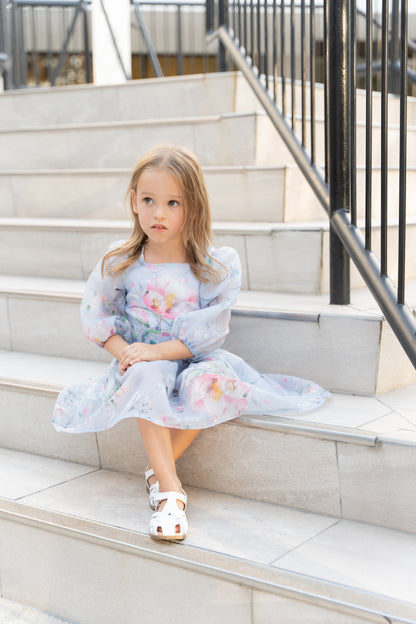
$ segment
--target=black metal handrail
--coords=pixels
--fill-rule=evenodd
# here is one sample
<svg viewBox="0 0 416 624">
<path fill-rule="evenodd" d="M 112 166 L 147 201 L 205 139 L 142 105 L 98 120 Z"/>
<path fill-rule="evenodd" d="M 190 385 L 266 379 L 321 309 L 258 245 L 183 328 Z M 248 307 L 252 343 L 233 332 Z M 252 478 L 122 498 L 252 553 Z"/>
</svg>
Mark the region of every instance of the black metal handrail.
<svg viewBox="0 0 416 624">
<path fill-rule="evenodd" d="M 325 1 L 323 5 L 324 61 L 323 75 L 324 83 L 324 154 L 317 155 L 316 142 L 318 126 L 315 103 L 317 88 L 315 81 L 316 45 L 315 33 L 317 14 L 313 0 L 301 0 L 300 34 L 295 32 L 295 0 L 288 7 L 284 0 L 236 0 L 232 3 L 222 0 L 208 0 L 210 21 L 207 32 L 221 41 L 220 60 L 223 69 L 227 69 L 227 55 L 245 76 L 330 218 L 330 297 L 333 304 L 349 304 L 349 257 L 353 260 L 411 361 L 416 368 L 416 318 L 405 304 L 406 167 L 408 59 L 407 0 L 393 0 L 393 11 L 401 26 L 395 41 L 389 26 L 388 0 L 383 0 L 381 57 L 381 150 L 380 261 L 373 249 L 373 203 L 372 196 L 373 150 L 373 21 L 372 0 L 367 0 L 366 91 L 366 173 L 365 238 L 357 226 L 356 153 L 356 81 L 357 53 L 355 0 Z M 389 90 L 395 90 L 393 81 L 388 80 L 399 69 L 400 108 L 400 127 L 398 215 L 398 264 L 397 287 L 388 275 L 388 170 Z M 306 42 L 306 10 L 309 16 L 308 42 Z M 309 81 L 306 80 L 306 59 L 309 55 Z"/>
</svg>

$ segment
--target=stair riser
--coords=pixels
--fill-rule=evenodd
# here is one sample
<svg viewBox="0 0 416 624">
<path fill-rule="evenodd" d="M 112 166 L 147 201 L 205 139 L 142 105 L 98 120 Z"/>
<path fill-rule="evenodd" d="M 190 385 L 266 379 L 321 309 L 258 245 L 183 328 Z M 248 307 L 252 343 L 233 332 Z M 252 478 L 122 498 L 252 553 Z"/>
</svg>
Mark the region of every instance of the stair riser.
<svg viewBox="0 0 416 624">
<path fill-rule="evenodd" d="M 277 165 L 292 164 L 293 160 L 282 151 L 283 142 L 279 141 L 278 134 L 269 118 L 260 114 L 258 132 L 258 156 L 256 161 L 258 165 Z M 399 167 L 399 161 L 400 129 L 396 126 L 390 126 L 388 136 L 388 166 Z M 325 140 L 324 123 L 321 119 L 315 122 L 316 156 L 315 160 L 318 165 L 322 165 L 325 161 Z M 366 130 L 364 124 L 358 124 L 356 134 L 356 144 L 357 166 L 364 166 L 366 155 Z M 408 127 L 407 141 L 408 145 L 408 166 L 416 167 L 416 127 Z M 373 148 L 372 157 L 374 168 L 381 165 L 381 130 L 377 125 L 373 130 Z M 310 121 L 305 122 L 306 141 L 305 146 L 310 154 Z M 301 140 L 301 122 L 298 121 L 295 128 L 299 140 Z"/>
<path fill-rule="evenodd" d="M 129 172 L 110 172 L 81 172 L 67 173 L 23 172 L 0 175 L 0 216 L 9 217 L 48 217 L 108 219 L 124 219 L 130 214 L 124 199 L 130 179 Z M 261 221 L 280 222 L 283 218 L 285 175 L 284 169 L 266 169 L 254 170 L 250 169 L 226 170 L 222 172 L 217 170 L 204 172 L 209 194 L 213 220 L 220 220 L 226 217 L 227 221 Z M 320 219 L 325 214 L 321 208 Z"/>
<path fill-rule="evenodd" d="M 0 528 L 4 539 L 0 548 L 2 564 L 2 595 L 6 598 L 33 605 L 61 617 L 85 624 L 115 624 L 130 624 L 137 621 L 155 624 L 165 621 L 175 624 L 193 624 L 198 621 L 207 624 L 262 624 L 275 621 L 276 613 L 285 613 L 285 622 L 317 624 L 383 624 L 385 617 L 345 603 L 343 588 L 329 587 L 323 596 L 311 594 L 310 581 L 300 578 L 293 591 L 285 578 L 280 585 L 264 583 L 243 573 L 239 574 L 241 565 L 237 560 L 229 572 L 225 562 L 211 562 L 209 556 L 201 563 L 188 562 L 180 547 L 171 545 L 159 546 L 157 550 L 147 538 L 140 540 L 140 547 L 131 547 L 100 536 L 95 536 L 34 520 L 25 521 L 4 512 L 0 520 Z M 115 578 L 114 570 L 122 570 L 122 588 Z M 376 600 L 369 598 L 377 610 Z M 83 529 L 83 521 L 76 523 Z"/>
<path fill-rule="evenodd" d="M 325 211 L 300 171 L 291 167 L 286 169 L 286 177 L 283 222 L 296 222 L 322 220 Z M 387 184 L 388 190 L 388 212 L 390 218 L 397 218 L 399 209 L 399 170 L 391 168 L 388 172 Z M 365 219 L 366 185 L 366 174 L 364 169 L 360 167 L 357 171 L 356 183 L 357 187 L 357 219 Z M 372 218 L 374 222 L 380 221 L 381 171 L 377 170 L 372 173 Z M 414 199 L 416 195 L 416 169 L 407 169 L 407 196 L 406 215 L 411 216 L 416 216 L 416 203 Z"/>
<path fill-rule="evenodd" d="M 388 114 L 389 124 L 400 125 L 400 98 L 393 95 L 388 95 Z M 324 97 L 325 97 L 323 84 L 316 84 L 314 94 L 315 118 L 324 118 Z M 362 90 L 358 89 L 356 93 L 356 118 L 359 123 L 365 123 L 366 119 L 366 92 Z M 295 112 L 297 119 L 297 123 L 300 127 L 300 120 L 302 116 L 302 84 L 297 80 L 295 87 Z M 381 96 L 379 92 L 374 91 L 372 95 L 373 103 L 373 124 L 380 124 L 382 116 L 381 105 Z M 408 126 L 416 126 L 416 99 L 408 96 L 407 105 Z M 292 89 L 290 80 L 286 80 L 286 108 L 287 114 L 291 114 L 292 105 L 291 95 Z M 309 83 L 306 81 L 305 90 L 305 102 L 306 117 L 310 117 L 310 94 Z M 277 93 L 277 105 L 280 111 L 282 104 L 281 83 L 279 79 Z M 237 103 L 240 88 L 242 90 L 245 85 L 240 86 L 244 79 L 242 78 L 237 83 Z M 274 98 L 274 92 L 270 93 Z M 272 88 L 274 82 L 271 80 Z M 250 89 L 247 85 L 246 90 Z"/>
<path fill-rule="evenodd" d="M 229 73 L 169 78 L 133 81 L 117 86 L 83 86 L 48 89 L 7 92 L 0 98 L 1 128 L 13 128 L 72 123 L 84 123 L 111 120 L 153 119 L 155 115 L 155 101 L 157 101 L 157 116 L 161 118 L 215 114 L 227 111 L 246 111 L 261 107 L 242 75 Z M 398 97 L 390 96 L 388 102 L 389 124 L 400 124 L 400 103 Z M 315 113 L 317 118 L 324 118 L 324 91 L 322 85 L 315 85 Z M 364 123 L 366 118 L 366 96 L 364 92 L 357 91 L 357 121 Z M 380 95 L 376 91 L 373 95 L 373 123 L 380 124 L 381 114 Z M 416 100 L 408 97 L 408 126 L 416 125 Z M 302 112 L 302 86 L 297 82 L 295 89 L 296 116 L 300 116 Z M 291 83 L 286 81 L 286 109 L 291 112 Z M 310 115 L 310 92 L 306 84 L 306 115 Z M 277 103 L 281 107 L 281 85 L 279 80 L 277 94 Z"/>
<path fill-rule="evenodd" d="M 126 221 L 126 227 L 108 228 L 104 230 L 62 227 L 31 228 L 26 226 L 7 227 L 0 231 L 0 265 L 4 274 L 76 279 L 86 279 L 111 242 L 128 238 L 132 230 Z M 321 260 L 322 231 L 283 231 L 270 234 L 232 234 L 218 228 L 214 230 L 214 243 L 215 247 L 230 246 L 236 249 L 240 255 L 243 273 L 243 289 L 302 293 L 319 293 L 321 289 Z M 300 258 L 299 249 L 303 250 Z M 22 250 L 21 254 L 16 250 Z"/>
<path fill-rule="evenodd" d="M 325 294 L 329 292 L 329 233 L 327 227 L 306 230 L 285 228 L 272 232 L 239 227 L 226 229 L 218 224 L 214 229 L 214 243 L 215 247 L 230 246 L 236 249 L 240 256 L 243 274 L 242 289 L 307 294 Z M 131 232 L 126 220 L 126 226 L 82 228 L 58 225 L 38 227 L 16 224 L 0 227 L 0 265 L 3 274 L 74 279 L 86 279 L 111 242 L 128 238 Z M 407 230 L 407 279 L 416 278 L 416 224 L 409 224 Z M 391 275 L 395 275 L 397 270 L 397 226 L 389 226 L 389 270 Z M 353 288 L 362 287 L 364 283 L 357 270 L 352 269 L 351 284 Z M 378 251 L 380 230 L 375 228 L 373 238 L 373 251 Z"/>
<path fill-rule="evenodd" d="M 123 219 L 129 216 L 129 209 L 123 201 L 129 181 L 129 172 L 85 172 L 81 170 L 74 172 L 16 172 L 0 175 L 0 217 L 47 217 L 109 219 Z M 204 171 L 209 194 L 213 220 L 222 220 L 226 215 L 227 221 L 264 222 L 296 222 L 322 220 L 326 213 L 299 170 L 292 168 L 254 169 L 211 171 Z M 390 170 L 388 174 L 388 201 L 390 218 L 398 217 L 398 200 L 399 170 Z M 407 215 L 416 216 L 416 170 L 409 170 L 407 177 Z M 357 213 L 359 220 L 365 217 L 365 172 L 360 168 L 357 172 Z M 378 221 L 380 210 L 380 171 L 373 171 L 373 218 Z"/>
<path fill-rule="evenodd" d="M 162 121 L 158 123 L 106 124 L 96 126 L 66 127 L 55 129 L 44 128 L 31 131 L 20 131 L 0 133 L 0 140 L 8 145 L 8 149 L 0 152 L 0 169 L 6 170 L 17 169 L 85 168 L 122 167 L 131 169 L 144 152 L 158 144 L 169 143 L 186 146 L 197 155 L 202 165 L 242 165 L 255 164 L 256 115 L 248 114 L 231 117 L 196 119 L 189 121 L 185 118 L 174 122 Z"/>
<path fill-rule="evenodd" d="M 202 121 L 197 119 L 189 120 L 185 118 L 171 122 L 163 120 L 158 123 L 104 124 L 98 126 L 68 127 L 49 129 L 45 127 L 28 131 L 0 132 L 0 137 L 8 146 L 8 150 L 0 154 L 0 169 L 6 170 L 21 169 L 81 168 L 120 167 L 131 168 L 145 151 L 157 144 L 170 143 L 187 146 L 197 155 L 202 165 L 251 165 L 256 164 L 264 166 L 292 164 L 293 161 L 271 122 L 265 115 L 238 114 L 219 118 L 207 118 Z M 389 131 L 389 164 L 396 167 L 399 162 L 399 130 L 393 126 Z M 316 163 L 324 163 L 324 122 L 316 122 L 317 147 Z M 416 128 L 408 128 L 408 166 L 416 166 Z M 360 125 L 357 129 L 357 165 L 365 164 L 365 128 Z M 374 128 L 373 165 L 380 165 L 380 129 Z"/>
<path fill-rule="evenodd" d="M 178 466 L 180 477 L 186 485 L 300 509 L 306 511 L 366 522 L 416 533 L 416 497 L 410 485 L 416 477 L 416 448 L 387 444 L 376 447 L 262 429 L 230 423 L 203 431 L 179 461 Z M 50 421 L 56 396 L 51 392 L 45 393 L 0 387 L 0 403 L 3 413 L 13 413 L 13 418 L 0 422 L 2 443 L 4 447 L 123 472 L 141 475 L 146 464 L 146 456 L 135 419 L 127 419 L 108 431 L 95 434 L 72 435 L 56 433 Z M 26 410 L 29 402 L 32 409 Z"/>
<path fill-rule="evenodd" d="M 171 79 L 133 81 L 119 86 L 83 86 L 36 90 L 25 90 L 25 92 L 9 92 L 3 95 L 0 102 L 1 129 L 77 123 L 91 123 L 110 120 L 115 121 L 162 118 L 208 115 L 233 111 L 236 75 L 230 74 L 216 75 L 211 75 Z M 157 101 L 157 112 L 154 108 Z"/>
<path fill-rule="evenodd" d="M 331 391 L 370 395 L 391 390 L 416 380 L 416 373 L 401 349 L 392 338 L 386 326 L 382 329 L 380 321 L 345 316 L 340 318 L 329 315 L 304 319 L 289 315 L 285 318 L 269 318 L 241 315 L 235 312 L 232 316 L 230 333 L 224 347 L 238 354 L 259 370 L 271 373 L 282 372 L 313 379 Z M 0 348 L 52 356 L 59 356 L 103 362 L 109 362 L 111 358 L 105 350 L 98 348 L 84 338 L 79 319 L 79 300 L 65 301 L 58 298 L 4 296 L 0 297 L 0 308 L 3 312 L 0 327 Z"/>
</svg>

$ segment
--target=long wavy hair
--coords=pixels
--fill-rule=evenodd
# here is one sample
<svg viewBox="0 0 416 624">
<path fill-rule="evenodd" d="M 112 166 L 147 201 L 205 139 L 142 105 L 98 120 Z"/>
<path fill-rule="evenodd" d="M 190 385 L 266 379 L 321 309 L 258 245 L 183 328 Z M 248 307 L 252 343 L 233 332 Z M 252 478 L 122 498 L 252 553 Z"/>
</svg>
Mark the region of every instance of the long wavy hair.
<svg viewBox="0 0 416 624">
<path fill-rule="evenodd" d="M 186 148 L 169 145 L 161 145 L 150 150 L 138 162 L 133 172 L 126 194 L 133 220 L 133 231 L 129 239 L 119 247 L 110 251 L 104 256 L 102 264 L 102 273 L 117 275 L 123 272 L 138 259 L 147 241 L 147 237 L 140 224 L 138 215 L 133 211 L 132 191 L 136 192 L 137 184 L 143 171 L 153 168 L 165 170 L 174 177 L 183 198 L 185 214 L 185 223 L 182 234 L 187 260 L 194 275 L 200 282 L 221 281 L 225 276 L 228 270 L 209 255 L 208 250 L 211 245 L 211 216 L 208 195 L 202 170 L 195 156 Z M 117 256 L 124 258 L 117 262 Z M 213 261 L 219 268 L 214 268 Z"/>
</svg>

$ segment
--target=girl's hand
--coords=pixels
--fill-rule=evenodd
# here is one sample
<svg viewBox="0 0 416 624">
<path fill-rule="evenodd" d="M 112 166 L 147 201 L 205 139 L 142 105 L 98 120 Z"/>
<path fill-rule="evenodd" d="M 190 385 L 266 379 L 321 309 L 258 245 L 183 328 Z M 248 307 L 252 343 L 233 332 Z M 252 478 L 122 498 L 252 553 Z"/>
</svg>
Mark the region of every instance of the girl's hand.
<svg viewBox="0 0 416 624">
<path fill-rule="evenodd" d="M 152 361 L 161 359 L 158 353 L 158 344 L 151 344 L 135 342 L 129 345 L 123 349 L 119 362 L 119 370 L 121 374 L 124 374 L 130 366 L 142 361 Z"/>
</svg>

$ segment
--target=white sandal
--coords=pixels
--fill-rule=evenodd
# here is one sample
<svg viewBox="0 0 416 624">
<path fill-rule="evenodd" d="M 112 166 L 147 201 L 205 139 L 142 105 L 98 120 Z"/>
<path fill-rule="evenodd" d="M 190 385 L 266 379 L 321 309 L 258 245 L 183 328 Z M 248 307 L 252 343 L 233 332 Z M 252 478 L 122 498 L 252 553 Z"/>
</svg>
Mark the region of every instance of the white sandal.
<svg viewBox="0 0 416 624">
<path fill-rule="evenodd" d="M 158 503 L 156 502 L 156 498 L 159 493 L 159 482 L 157 481 L 151 485 L 149 483 L 149 478 L 155 475 L 153 469 L 147 467 L 145 471 L 145 475 L 146 489 L 149 495 L 149 505 L 152 510 L 156 510 Z"/>
<path fill-rule="evenodd" d="M 159 493 L 155 500 L 158 506 L 162 501 L 167 500 L 164 508 L 160 511 L 156 511 L 152 516 L 149 526 L 149 532 L 150 536 L 156 539 L 171 540 L 183 540 L 187 535 L 188 525 L 185 513 L 185 509 L 187 504 L 187 494 L 182 489 L 182 493 L 174 491 L 164 492 Z M 177 505 L 177 501 L 183 502 L 184 506 L 184 510 L 180 510 Z M 179 526 L 179 532 L 175 531 L 177 526 Z"/>
</svg>

